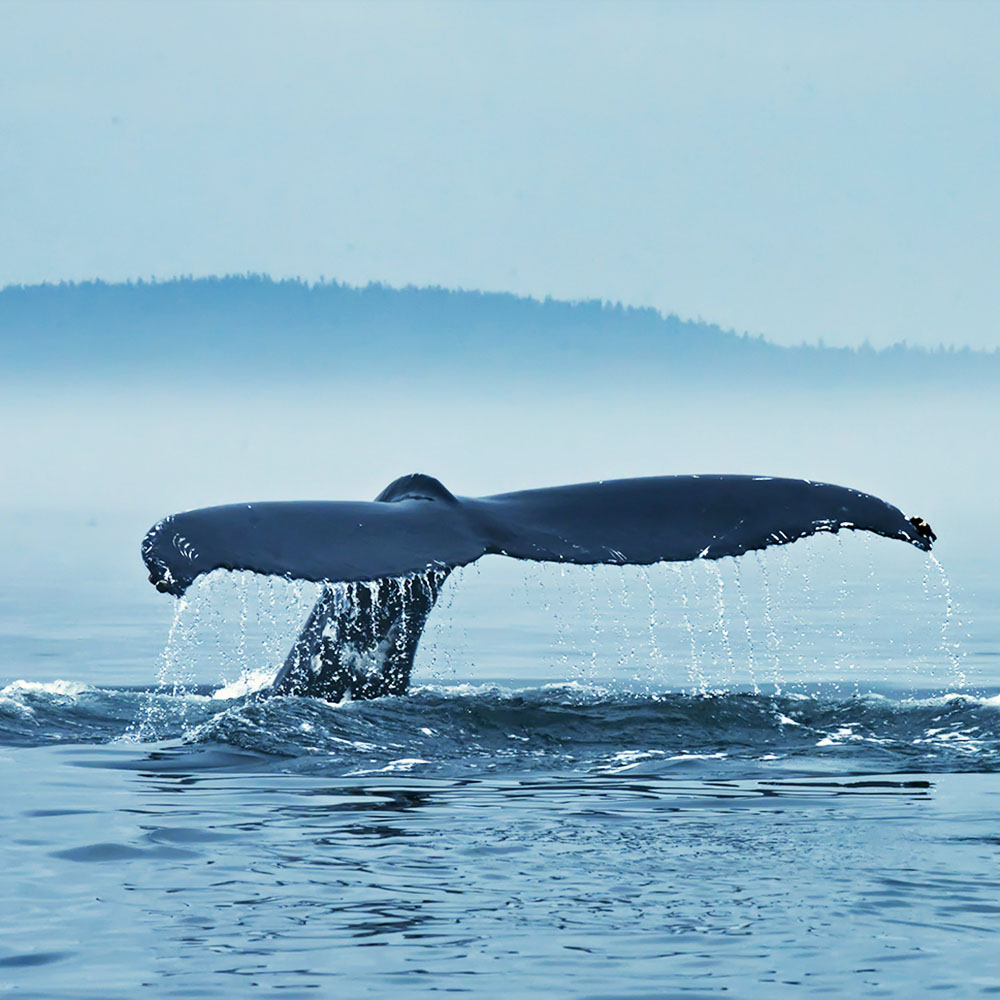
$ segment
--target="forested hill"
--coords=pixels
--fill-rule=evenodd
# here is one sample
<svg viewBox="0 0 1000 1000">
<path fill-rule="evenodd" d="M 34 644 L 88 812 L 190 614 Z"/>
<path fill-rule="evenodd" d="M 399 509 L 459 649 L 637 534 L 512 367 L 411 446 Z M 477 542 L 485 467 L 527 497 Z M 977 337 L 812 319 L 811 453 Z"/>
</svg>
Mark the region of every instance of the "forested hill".
<svg viewBox="0 0 1000 1000">
<path fill-rule="evenodd" d="M 451 375 L 556 376 L 566 379 L 585 376 L 745 380 L 772 376 L 806 383 L 891 378 L 980 381 L 1000 377 L 1000 353 L 950 349 L 931 351 L 900 346 L 882 350 L 775 346 L 765 340 L 641 308 L 599 302 L 540 301 L 508 294 L 426 288 L 316 284 L 251 275 L 114 284 L 91 282 L 0 289 L 0 334 L 4 375 L 166 375 L 170 373 L 311 378 L 365 372 L 404 375 L 417 369 Z"/>
</svg>

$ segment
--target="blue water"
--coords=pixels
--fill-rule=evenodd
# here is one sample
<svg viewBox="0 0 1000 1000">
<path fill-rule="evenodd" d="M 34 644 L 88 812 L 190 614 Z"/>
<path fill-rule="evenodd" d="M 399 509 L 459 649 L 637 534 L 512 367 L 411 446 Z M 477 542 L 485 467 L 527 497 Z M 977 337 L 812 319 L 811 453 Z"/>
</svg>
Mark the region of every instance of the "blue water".
<svg viewBox="0 0 1000 1000">
<path fill-rule="evenodd" d="M 456 575 L 431 618 L 409 696 L 340 705 L 255 695 L 310 604 L 310 588 L 223 573 L 200 583 L 183 607 L 146 586 L 133 546 L 145 525 L 125 517 L 30 515 L 16 522 L 3 552 L 9 572 L 0 584 L 0 989 L 20 997 L 131 998 L 147 986 L 155 996 L 380 996 L 464 992 L 483 996 L 698 997 L 987 995 L 1000 992 L 996 929 L 1000 906 L 1000 603 L 985 553 L 941 553 L 944 570 L 902 545 L 857 539 L 825 539 L 718 566 L 565 572 L 496 560 Z M 31 543 L 44 534 L 52 559 L 33 559 Z"/>
</svg>

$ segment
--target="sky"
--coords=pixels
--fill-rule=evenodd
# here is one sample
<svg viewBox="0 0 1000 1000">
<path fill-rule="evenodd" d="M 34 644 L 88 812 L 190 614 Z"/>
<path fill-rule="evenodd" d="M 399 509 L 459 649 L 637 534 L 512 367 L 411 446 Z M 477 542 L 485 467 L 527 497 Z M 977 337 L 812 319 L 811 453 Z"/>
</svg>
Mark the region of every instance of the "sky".
<svg viewBox="0 0 1000 1000">
<path fill-rule="evenodd" d="M 714 322 L 783 343 L 1000 345 L 995 286 L 1000 236 L 1000 3 L 944 3 L 515 3 L 68 3 L 6 0 L 0 14 L 0 284 L 257 272 L 280 276 L 507 290 L 539 297 L 611 299 Z"/>
</svg>

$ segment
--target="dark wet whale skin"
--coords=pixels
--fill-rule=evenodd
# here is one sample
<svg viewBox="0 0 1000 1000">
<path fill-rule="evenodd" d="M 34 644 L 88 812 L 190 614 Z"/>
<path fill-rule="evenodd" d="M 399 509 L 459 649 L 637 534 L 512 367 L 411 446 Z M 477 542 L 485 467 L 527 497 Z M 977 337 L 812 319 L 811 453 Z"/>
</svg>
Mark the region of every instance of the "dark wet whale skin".
<svg viewBox="0 0 1000 1000">
<path fill-rule="evenodd" d="M 242 570 L 330 584 L 374 584 L 365 591 L 350 590 L 350 608 L 327 586 L 275 681 L 274 693 L 312 694 L 336 700 L 349 693 L 358 698 L 405 692 L 421 630 L 447 573 L 490 553 L 521 559 L 579 564 L 638 564 L 720 558 L 788 543 L 819 532 L 867 531 L 929 550 L 933 536 L 927 524 L 876 497 L 837 485 L 768 477 L 703 475 L 638 478 L 538 489 L 473 499 L 454 497 L 436 478 L 415 474 L 395 480 L 372 502 L 265 502 L 205 508 L 168 516 L 148 531 L 141 549 L 153 585 L 179 597 L 198 576 L 216 569 Z"/>
<path fill-rule="evenodd" d="M 897 508 L 873 496 L 848 488 L 803 480 L 721 475 L 656 477 L 608 481 L 524 491 L 476 499 L 455 497 L 431 476 L 413 475 L 396 480 L 372 502 L 338 501 L 261 502 L 205 508 L 172 515 L 157 523 L 143 539 L 142 554 L 153 583 L 179 596 L 198 575 L 223 567 L 314 581 L 365 581 L 469 564 L 488 552 L 537 561 L 634 564 L 721 558 L 792 541 L 821 531 L 866 530 L 928 550 L 931 544 Z"/>
</svg>

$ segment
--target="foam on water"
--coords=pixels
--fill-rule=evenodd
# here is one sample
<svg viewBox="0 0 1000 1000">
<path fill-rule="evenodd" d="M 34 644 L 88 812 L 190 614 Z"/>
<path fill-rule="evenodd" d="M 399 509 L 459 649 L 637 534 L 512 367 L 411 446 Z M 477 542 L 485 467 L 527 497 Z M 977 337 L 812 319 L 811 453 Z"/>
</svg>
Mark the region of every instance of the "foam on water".
<svg viewBox="0 0 1000 1000">
<path fill-rule="evenodd" d="M 293 697 L 223 699 L 209 688 L 175 694 L 147 690 L 66 685 L 10 684 L 0 691 L 0 746 L 137 741 L 133 719 L 154 703 L 158 746 L 226 746 L 257 755 L 255 766 L 336 775 L 383 769 L 404 759 L 422 773 L 473 774 L 565 768 L 586 773 L 637 762 L 646 774 L 683 760 L 722 760 L 745 766 L 768 759 L 811 769 L 847 763 L 860 771 L 990 771 L 1000 769 L 1000 696 L 934 692 L 903 698 L 891 690 L 841 698 L 829 685 L 808 695 L 765 695 L 746 690 L 703 695 L 640 691 L 574 682 L 528 688 L 470 684 L 416 686 L 408 696 L 332 704 L 314 699 Z"/>
<path fill-rule="evenodd" d="M 0 698 L 15 699 L 20 695 L 29 694 L 48 694 L 68 698 L 74 698 L 87 691 L 93 690 L 92 686 L 81 682 L 58 679 L 50 682 L 34 682 L 20 679 L 0 688 Z"/>
</svg>

